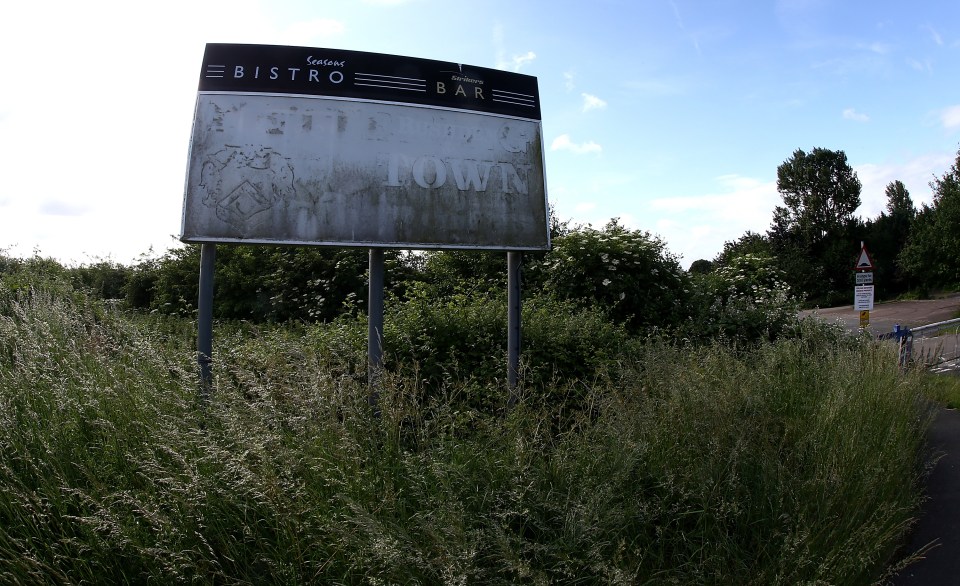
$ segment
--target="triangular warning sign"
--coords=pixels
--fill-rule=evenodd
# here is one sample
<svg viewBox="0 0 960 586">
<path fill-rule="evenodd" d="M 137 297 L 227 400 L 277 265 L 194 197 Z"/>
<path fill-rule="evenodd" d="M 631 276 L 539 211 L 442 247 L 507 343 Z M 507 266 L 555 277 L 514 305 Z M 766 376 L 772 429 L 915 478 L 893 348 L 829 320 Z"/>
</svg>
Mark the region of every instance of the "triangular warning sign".
<svg viewBox="0 0 960 586">
<path fill-rule="evenodd" d="M 853 270 L 872 270 L 874 266 L 865 246 L 863 246 L 860 253 L 859 257 Z"/>
</svg>

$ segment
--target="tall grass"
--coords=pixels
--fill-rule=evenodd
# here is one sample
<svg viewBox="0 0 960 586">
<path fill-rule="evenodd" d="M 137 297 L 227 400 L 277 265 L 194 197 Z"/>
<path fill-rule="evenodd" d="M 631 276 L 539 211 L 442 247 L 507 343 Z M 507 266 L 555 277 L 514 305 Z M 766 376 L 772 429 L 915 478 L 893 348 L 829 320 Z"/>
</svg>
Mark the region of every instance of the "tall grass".
<svg viewBox="0 0 960 586">
<path fill-rule="evenodd" d="M 918 506 L 928 408 L 919 398 L 924 378 L 900 371 L 885 349 L 807 325 L 793 338 L 743 353 L 721 345 L 696 349 L 656 341 L 626 345 L 618 370 L 593 379 L 527 387 L 518 406 L 503 416 L 470 409 L 453 379 L 438 397 L 407 376 L 386 374 L 381 384 L 381 417 L 371 417 L 365 385 L 353 374 L 363 357 L 345 325 L 259 328 L 247 325 L 217 328 L 216 386 L 209 402 L 198 404 L 191 323 L 123 314 L 75 293 L 28 286 L 0 291 L 0 582 L 15 584 L 140 583 L 277 584 L 724 584 L 873 583 L 883 576 Z M 578 410 L 570 411 L 556 398 L 576 391 Z"/>
</svg>

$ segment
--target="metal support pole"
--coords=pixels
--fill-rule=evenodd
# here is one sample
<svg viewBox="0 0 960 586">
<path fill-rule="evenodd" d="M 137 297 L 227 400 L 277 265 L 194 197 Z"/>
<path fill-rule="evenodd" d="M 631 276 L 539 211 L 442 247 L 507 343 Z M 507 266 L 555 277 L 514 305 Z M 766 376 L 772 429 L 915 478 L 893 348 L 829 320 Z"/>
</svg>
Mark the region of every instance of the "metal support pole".
<svg viewBox="0 0 960 586">
<path fill-rule="evenodd" d="M 370 403 L 375 409 L 379 398 L 379 392 L 377 388 L 378 379 L 383 366 L 382 349 L 384 315 L 384 250 L 379 248 L 370 248 L 369 253 L 368 325 L 368 384 L 370 392 Z"/>
<path fill-rule="evenodd" d="M 508 366 L 508 381 L 509 393 L 508 406 L 513 406 L 517 400 L 517 387 L 519 375 L 519 363 L 521 328 L 521 293 L 520 270 L 522 259 L 522 253 L 518 251 L 508 251 L 507 256 L 508 284 L 508 337 L 507 344 Z"/>
<path fill-rule="evenodd" d="M 210 392 L 212 381 L 211 365 L 212 361 L 212 317 L 214 274 L 216 251 L 216 245 L 212 243 L 203 243 L 201 249 L 198 306 L 198 316 L 197 359 L 199 367 L 201 384 L 201 397 L 207 398 Z"/>
</svg>

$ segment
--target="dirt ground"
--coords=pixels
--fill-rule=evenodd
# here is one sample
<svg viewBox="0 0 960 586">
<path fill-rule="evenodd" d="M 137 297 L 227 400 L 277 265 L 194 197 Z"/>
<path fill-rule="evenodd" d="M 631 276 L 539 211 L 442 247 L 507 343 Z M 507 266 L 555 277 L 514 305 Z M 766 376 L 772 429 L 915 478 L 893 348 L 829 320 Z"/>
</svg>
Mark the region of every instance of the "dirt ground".
<svg viewBox="0 0 960 586">
<path fill-rule="evenodd" d="M 906 327 L 916 327 L 956 318 L 960 312 L 960 293 L 943 298 L 928 300 L 904 301 L 877 303 L 870 312 L 870 322 L 867 330 L 876 335 L 892 332 L 896 324 Z M 803 316 L 814 314 L 825 320 L 832 321 L 842 319 L 846 326 L 852 330 L 859 327 L 860 311 L 855 311 L 853 305 L 802 312 Z"/>
</svg>

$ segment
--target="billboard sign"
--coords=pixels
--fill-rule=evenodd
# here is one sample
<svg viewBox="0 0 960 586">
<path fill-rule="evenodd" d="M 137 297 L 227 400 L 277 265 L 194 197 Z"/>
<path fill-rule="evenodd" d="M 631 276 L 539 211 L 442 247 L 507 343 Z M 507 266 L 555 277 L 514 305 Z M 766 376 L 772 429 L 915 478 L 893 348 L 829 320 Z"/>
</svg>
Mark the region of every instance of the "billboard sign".
<svg viewBox="0 0 960 586">
<path fill-rule="evenodd" d="M 536 77 L 445 62 L 339 50 L 280 46 L 207 44 L 201 73 L 186 180 L 181 238 L 184 242 L 225 242 L 429 248 L 474 248 L 512 250 L 543 250 L 549 248 L 548 211 L 545 186 L 540 108 Z"/>
</svg>

